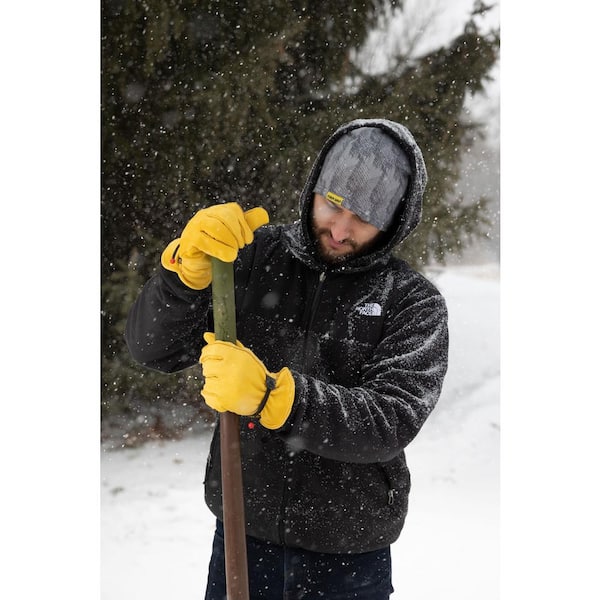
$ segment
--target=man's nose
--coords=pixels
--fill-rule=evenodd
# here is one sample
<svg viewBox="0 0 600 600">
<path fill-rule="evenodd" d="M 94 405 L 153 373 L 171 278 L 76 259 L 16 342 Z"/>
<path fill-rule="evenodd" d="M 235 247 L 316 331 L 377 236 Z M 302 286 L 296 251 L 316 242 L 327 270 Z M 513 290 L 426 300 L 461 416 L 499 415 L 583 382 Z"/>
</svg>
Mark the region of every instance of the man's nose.
<svg viewBox="0 0 600 600">
<path fill-rule="evenodd" d="M 351 238 L 351 221 L 347 215 L 337 215 L 331 227 L 331 234 L 333 238 L 336 242 L 341 242 L 347 239 Z"/>
</svg>

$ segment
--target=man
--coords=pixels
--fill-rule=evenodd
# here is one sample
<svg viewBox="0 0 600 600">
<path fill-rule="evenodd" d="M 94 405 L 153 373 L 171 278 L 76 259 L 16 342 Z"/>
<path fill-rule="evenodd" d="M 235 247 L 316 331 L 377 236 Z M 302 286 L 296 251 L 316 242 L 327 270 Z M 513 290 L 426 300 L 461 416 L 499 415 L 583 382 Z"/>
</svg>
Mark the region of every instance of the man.
<svg viewBox="0 0 600 600">
<path fill-rule="evenodd" d="M 327 140 L 316 159 L 300 199 L 300 220 L 287 226 L 265 226 L 269 218 L 261 207 L 245 212 L 234 202 L 200 210 L 162 254 L 160 272 L 148 282 L 128 316 L 126 338 L 133 357 L 150 368 L 173 372 L 201 362 L 205 379 L 202 395 L 213 409 L 239 413 L 249 573 L 251 598 L 285 599 L 385 599 L 392 593 L 390 546 L 399 536 L 406 516 L 410 479 L 403 451 L 420 429 L 437 402 L 446 370 L 448 341 L 446 304 L 434 285 L 390 253 L 418 225 L 427 175 L 420 150 L 407 128 L 384 119 L 347 122 Z M 211 255 L 235 263 L 237 344 L 214 339 L 210 293 Z M 206 599 L 225 599 L 219 434 L 217 425 L 207 463 L 204 498 L 217 519 Z"/>
</svg>

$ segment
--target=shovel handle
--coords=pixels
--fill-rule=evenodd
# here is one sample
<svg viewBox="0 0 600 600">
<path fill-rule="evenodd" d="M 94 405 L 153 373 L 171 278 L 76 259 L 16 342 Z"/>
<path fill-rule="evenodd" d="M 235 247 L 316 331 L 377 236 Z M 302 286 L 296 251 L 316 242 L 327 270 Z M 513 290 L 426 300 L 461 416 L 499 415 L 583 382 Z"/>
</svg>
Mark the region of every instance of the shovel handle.
<svg viewBox="0 0 600 600">
<path fill-rule="evenodd" d="M 239 426 L 239 416 L 230 412 L 220 414 L 220 435 L 223 517 L 225 549 L 225 561 L 227 596 L 228 600 L 249 600 L 248 568 L 247 563 L 246 543 Z M 236 343 L 236 325 L 233 263 L 227 263 L 212 257 L 212 292 L 215 339 Z"/>
</svg>

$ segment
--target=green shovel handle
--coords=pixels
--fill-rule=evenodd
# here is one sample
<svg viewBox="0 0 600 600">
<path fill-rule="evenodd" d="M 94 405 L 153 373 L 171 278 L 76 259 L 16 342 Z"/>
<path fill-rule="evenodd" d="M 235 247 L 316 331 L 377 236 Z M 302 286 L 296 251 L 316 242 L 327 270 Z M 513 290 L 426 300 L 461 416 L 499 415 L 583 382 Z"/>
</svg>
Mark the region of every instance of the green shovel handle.
<svg viewBox="0 0 600 600">
<path fill-rule="evenodd" d="M 239 416 L 230 412 L 220 414 L 220 437 L 223 501 L 223 516 L 225 547 L 225 558 L 227 593 L 228 600 L 249 600 L 249 592 L 242 475 L 240 445 Z M 212 257 L 212 292 L 215 339 L 236 343 L 236 326 L 234 278 L 233 263 L 226 263 Z"/>
</svg>

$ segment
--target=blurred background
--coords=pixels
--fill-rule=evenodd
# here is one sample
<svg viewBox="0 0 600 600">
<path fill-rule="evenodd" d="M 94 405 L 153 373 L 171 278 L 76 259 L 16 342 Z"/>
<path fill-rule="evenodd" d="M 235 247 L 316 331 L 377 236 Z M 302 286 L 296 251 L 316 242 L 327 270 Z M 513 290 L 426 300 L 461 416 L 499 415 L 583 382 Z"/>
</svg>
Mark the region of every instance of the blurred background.
<svg viewBox="0 0 600 600">
<path fill-rule="evenodd" d="M 498 263 L 500 254 L 499 6 L 474 0 L 452 2 L 384 0 L 310 3 L 293 1 L 222 1 L 214 2 L 101 0 L 101 93 L 102 433 L 103 439 L 116 436 L 131 447 L 153 438 L 175 438 L 212 422 L 200 399 L 200 371 L 193 368 L 172 376 L 141 369 L 130 359 L 122 337 L 127 313 L 140 288 L 158 266 L 161 251 L 196 211 L 215 202 L 237 201 L 247 208 L 262 204 L 276 223 L 296 219 L 298 198 L 318 148 L 339 125 L 354 118 L 382 117 L 401 122 L 411 130 L 423 152 L 429 173 L 422 224 L 397 252 L 418 270 L 433 270 L 456 264 Z"/>
</svg>

